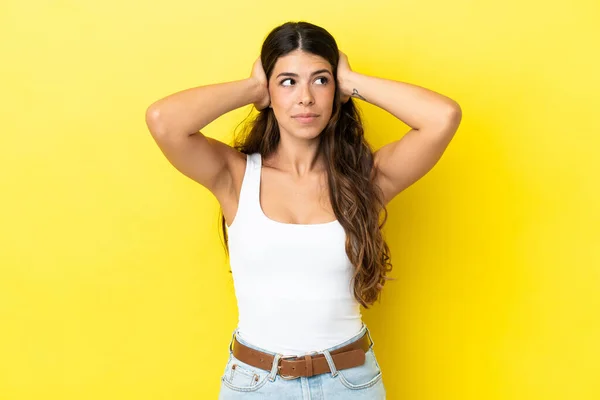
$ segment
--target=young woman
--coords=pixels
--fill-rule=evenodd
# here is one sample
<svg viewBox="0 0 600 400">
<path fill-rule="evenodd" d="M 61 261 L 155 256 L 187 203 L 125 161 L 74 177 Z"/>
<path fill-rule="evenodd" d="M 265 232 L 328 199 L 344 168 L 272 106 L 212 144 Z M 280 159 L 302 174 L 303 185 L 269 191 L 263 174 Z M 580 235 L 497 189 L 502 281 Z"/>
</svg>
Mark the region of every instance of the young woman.
<svg viewBox="0 0 600 400">
<path fill-rule="evenodd" d="M 275 28 L 265 40 L 248 79 L 188 89 L 159 100 L 148 108 L 146 119 L 151 134 L 166 157 L 178 170 L 207 188 L 217 197 L 223 212 L 222 226 L 229 254 L 240 318 L 230 344 L 229 357 L 221 382 L 220 399 L 385 399 L 385 390 L 368 329 L 362 321 L 360 305 L 367 307 L 377 301 L 391 267 L 389 249 L 380 231 L 387 218 L 386 204 L 402 191 L 427 173 L 439 160 L 460 124 L 461 110 L 456 101 L 421 87 L 352 72 L 346 56 L 339 51 L 335 40 L 325 29 L 306 22 L 289 22 Z M 413 128 L 403 137 L 373 152 L 364 137 L 363 128 L 354 98 L 380 106 Z M 198 131 L 223 114 L 252 103 L 259 112 L 240 144 L 229 146 Z"/>
</svg>

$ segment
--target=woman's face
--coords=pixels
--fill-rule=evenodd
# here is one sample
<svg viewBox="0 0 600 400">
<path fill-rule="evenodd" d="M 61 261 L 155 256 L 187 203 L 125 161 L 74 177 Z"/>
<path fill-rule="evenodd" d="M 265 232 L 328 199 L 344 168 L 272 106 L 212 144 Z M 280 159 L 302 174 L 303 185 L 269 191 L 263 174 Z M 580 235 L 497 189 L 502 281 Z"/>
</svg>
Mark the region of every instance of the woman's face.
<svg viewBox="0 0 600 400">
<path fill-rule="evenodd" d="M 281 133 L 305 139 L 312 139 L 318 137 L 328 122 L 331 116 L 335 94 L 335 81 L 330 63 L 322 57 L 297 50 L 278 59 L 275 65 L 269 80 L 269 91 L 271 102 L 271 106 L 277 119 Z M 313 114 L 316 116 L 304 118 L 301 114 Z"/>
</svg>

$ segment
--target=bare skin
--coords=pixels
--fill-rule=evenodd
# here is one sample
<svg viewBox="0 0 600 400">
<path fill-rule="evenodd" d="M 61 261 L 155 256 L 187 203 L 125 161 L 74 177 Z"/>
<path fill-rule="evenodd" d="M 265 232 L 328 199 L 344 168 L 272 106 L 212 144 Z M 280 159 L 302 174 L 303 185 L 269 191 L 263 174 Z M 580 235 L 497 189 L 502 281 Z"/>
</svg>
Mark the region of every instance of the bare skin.
<svg viewBox="0 0 600 400">
<path fill-rule="evenodd" d="M 260 196 L 260 203 L 266 216 L 275 221 L 293 224 L 315 224 L 329 222 L 336 219 L 329 199 L 324 160 L 318 155 L 319 135 L 326 125 L 331 116 L 335 92 L 335 82 L 330 64 L 320 57 L 297 51 L 278 59 L 268 84 L 270 104 L 279 123 L 281 140 L 277 151 L 268 158 L 263 161 Z M 300 113 L 314 113 L 318 115 L 312 122 L 304 124 L 292 116 Z"/>
<path fill-rule="evenodd" d="M 204 136 L 199 130 L 224 113 L 250 103 L 261 109 L 267 106 L 273 108 L 281 133 L 280 146 L 268 159 L 264 159 L 261 174 L 260 203 L 264 214 L 274 221 L 291 224 L 322 224 L 335 219 L 328 194 L 324 161 L 317 152 L 320 133 L 331 116 L 335 92 L 335 85 L 330 64 L 322 58 L 298 50 L 279 59 L 268 81 L 259 59 L 254 63 L 250 79 L 190 89 L 161 99 L 147 109 L 146 120 L 149 129 L 163 153 L 178 170 L 208 188 L 220 202 L 227 225 L 231 225 L 235 218 L 246 165 L 246 155 L 217 140 Z M 414 85 L 358 74 L 351 70 L 346 56 L 341 52 L 337 73 L 343 102 L 352 97 L 367 101 L 384 109 L 413 128 L 401 138 L 384 146 L 375 153 L 376 182 L 383 190 L 385 204 L 425 174 L 436 164 L 452 138 L 461 120 L 461 109 L 453 100 L 434 92 Z M 317 115 L 313 120 L 304 123 L 294 116 L 299 113 L 313 113 Z M 213 102 L 218 97 L 222 102 Z"/>
</svg>

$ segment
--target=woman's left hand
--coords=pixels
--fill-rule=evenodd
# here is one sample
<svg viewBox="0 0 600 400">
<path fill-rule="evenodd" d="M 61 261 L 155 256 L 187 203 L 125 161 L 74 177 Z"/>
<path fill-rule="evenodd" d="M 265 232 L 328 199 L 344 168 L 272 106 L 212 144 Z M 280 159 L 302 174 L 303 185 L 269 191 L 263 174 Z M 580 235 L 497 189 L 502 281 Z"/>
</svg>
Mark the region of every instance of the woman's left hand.
<svg viewBox="0 0 600 400">
<path fill-rule="evenodd" d="M 352 93 L 352 89 L 346 87 L 348 77 L 352 72 L 348 61 L 348 57 L 341 51 L 339 50 L 339 60 L 337 68 L 337 78 L 339 85 L 340 94 L 342 103 L 346 103 L 349 99 Z"/>
</svg>

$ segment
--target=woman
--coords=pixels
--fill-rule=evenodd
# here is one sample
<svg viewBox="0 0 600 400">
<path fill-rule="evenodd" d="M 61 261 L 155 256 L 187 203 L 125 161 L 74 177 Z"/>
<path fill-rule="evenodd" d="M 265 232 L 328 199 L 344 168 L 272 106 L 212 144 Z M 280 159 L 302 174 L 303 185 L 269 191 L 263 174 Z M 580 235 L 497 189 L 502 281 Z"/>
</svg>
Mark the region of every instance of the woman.
<svg viewBox="0 0 600 400">
<path fill-rule="evenodd" d="M 346 56 L 340 52 L 333 37 L 325 29 L 306 22 L 288 22 L 274 29 L 265 40 L 248 79 L 188 89 L 159 100 L 148 108 L 146 119 L 150 132 L 169 161 L 181 172 L 207 188 L 217 197 L 223 211 L 223 231 L 229 252 L 240 321 L 233 334 L 221 386 L 220 399 L 307 399 L 312 398 L 335 399 L 385 399 L 385 390 L 368 329 L 361 320 L 360 305 L 367 307 L 377 300 L 391 268 L 389 250 L 380 231 L 387 217 L 386 203 L 433 168 L 451 140 L 461 120 L 461 110 L 455 101 L 423 88 L 409 84 L 363 75 L 351 70 Z M 363 128 L 354 98 L 380 106 L 413 128 L 405 136 L 373 153 L 364 137 Z M 251 103 L 259 112 L 242 142 L 232 147 L 198 132 L 222 114 Z"/>
</svg>

